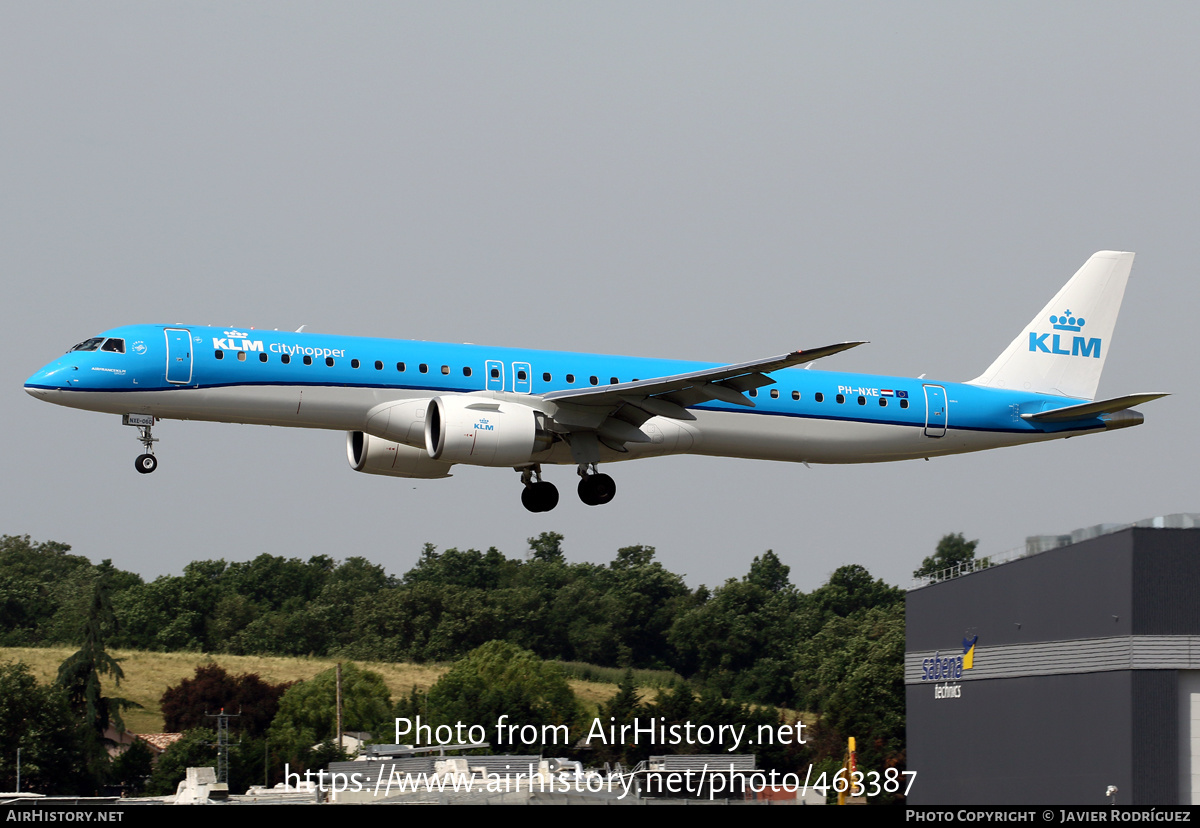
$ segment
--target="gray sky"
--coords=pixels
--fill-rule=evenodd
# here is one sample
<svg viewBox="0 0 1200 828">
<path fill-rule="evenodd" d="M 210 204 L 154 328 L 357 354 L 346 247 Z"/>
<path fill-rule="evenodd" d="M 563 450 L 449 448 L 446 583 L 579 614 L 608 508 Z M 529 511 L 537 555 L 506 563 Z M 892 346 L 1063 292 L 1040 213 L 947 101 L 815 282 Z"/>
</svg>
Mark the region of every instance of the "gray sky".
<svg viewBox="0 0 1200 828">
<path fill-rule="evenodd" d="M 1194 400 L 1200 101 L 1200 5 L 1179 3 L 115 3 L 0 3 L 0 315 L 10 356 L 0 366 L 4 484 L 0 532 L 56 540 L 149 577 L 179 572 L 190 559 L 361 554 L 398 574 L 413 565 L 424 542 L 523 554 L 529 535 L 563 532 L 569 560 L 609 562 L 621 545 L 649 544 L 693 585 L 743 576 L 755 555 L 774 548 L 806 591 L 849 562 L 900 585 L 945 532 L 962 531 L 988 553 L 1019 545 L 1026 536 L 1199 508 L 1196 439 L 1186 407 Z M 1168 390 L 1175 396 L 1145 406 L 1146 424 L 1126 431 L 926 462 L 832 468 L 684 456 L 608 466 L 619 492 L 608 507 L 584 507 L 575 497 L 573 468 L 549 470 L 564 496 L 556 512 L 527 514 L 512 471 L 458 467 L 449 481 L 404 481 L 353 473 L 346 463 L 343 433 L 166 421 L 156 429 L 160 470 L 146 477 L 133 471 L 137 434 L 114 417 L 40 404 L 20 390 L 25 377 L 81 339 L 124 323 L 214 324 L 736 362 L 856 338 L 873 343 L 827 360 L 822 367 L 960 381 L 978 375 L 1093 251 L 1107 248 L 1138 253 L 1099 395 Z"/>
</svg>

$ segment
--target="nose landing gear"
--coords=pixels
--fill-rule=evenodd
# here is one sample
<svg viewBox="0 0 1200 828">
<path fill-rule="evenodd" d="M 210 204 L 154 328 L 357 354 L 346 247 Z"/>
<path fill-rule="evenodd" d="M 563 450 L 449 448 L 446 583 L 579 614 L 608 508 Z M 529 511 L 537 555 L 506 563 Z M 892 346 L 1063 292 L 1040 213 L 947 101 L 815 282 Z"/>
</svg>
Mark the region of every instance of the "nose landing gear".
<svg viewBox="0 0 1200 828">
<path fill-rule="evenodd" d="M 146 451 L 135 459 L 135 469 L 142 474 L 148 474 L 157 470 L 158 462 L 153 452 L 153 444 L 159 440 L 151 435 L 154 419 L 153 415 L 133 414 L 123 415 L 123 424 L 137 427 L 139 431 L 138 438 Z"/>
</svg>

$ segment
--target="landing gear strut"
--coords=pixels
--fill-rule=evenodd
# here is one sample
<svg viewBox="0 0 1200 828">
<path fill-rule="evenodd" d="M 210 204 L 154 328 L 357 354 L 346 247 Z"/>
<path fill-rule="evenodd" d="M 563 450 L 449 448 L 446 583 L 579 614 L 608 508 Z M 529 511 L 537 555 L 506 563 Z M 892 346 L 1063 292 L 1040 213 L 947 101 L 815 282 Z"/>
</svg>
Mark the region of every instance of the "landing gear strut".
<svg viewBox="0 0 1200 828">
<path fill-rule="evenodd" d="M 549 512 L 557 506 L 559 499 L 558 489 L 551 483 L 542 480 L 540 465 L 519 469 L 524 487 L 521 497 L 522 503 L 529 512 Z"/>
<path fill-rule="evenodd" d="M 588 465 L 580 464 L 578 472 L 581 478 L 578 488 L 578 495 L 584 504 L 591 506 L 608 504 L 614 497 L 616 492 L 615 481 L 607 474 L 600 473 L 595 470 L 595 464 Z"/>
<path fill-rule="evenodd" d="M 153 444 L 159 440 L 152 436 L 152 426 L 155 419 L 150 415 L 124 415 L 123 424 L 136 426 L 140 432 L 138 438 L 146 451 L 135 459 L 135 468 L 139 473 L 146 474 L 154 472 L 158 466 L 158 462 L 153 452 Z"/>
</svg>

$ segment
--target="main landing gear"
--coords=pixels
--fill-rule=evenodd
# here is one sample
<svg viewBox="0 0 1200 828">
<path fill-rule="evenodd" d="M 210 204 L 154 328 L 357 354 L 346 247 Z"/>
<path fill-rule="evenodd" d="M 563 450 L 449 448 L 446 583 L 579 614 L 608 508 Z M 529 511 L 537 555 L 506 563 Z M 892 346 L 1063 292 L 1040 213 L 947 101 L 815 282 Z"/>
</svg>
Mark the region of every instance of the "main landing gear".
<svg viewBox="0 0 1200 828">
<path fill-rule="evenodd" d="M 524 487 L 521 497 L 523 506 L 531 512 L 549 512 L 557 506 L 559 499 L 558 489 L 551 483 L 542 480 L 540 465 L 520 469 Z"/>
<path fill-rule="evenodd" d="M 615 482 L 609 475 L 597 472 L 595 464 L 588 466 L 581 464 L 578 469 L 581 479 L 578 485 L 578 494 L 581 501 L 585 504 L 591 506 L 608 504 L 614 497 L 616 492 Z"/>
<path fill-rule="evenodd" d="M 135 469 L 142 474 L 148 474 L 154 472 L 158 466 L 158 462 L 153 452 L 153 444 L 159 440 L 152 436 L 152 427 L 154 419 L 152 415 L 125 415 L 123 424 L 136 426 L 140 432 L 138 438 L 146 451 L 135 459 Z"/>
<path fill-rule="evenodd" d="M 559 501 L 559 490 L 551 483 L 542 480 L 541 465 L 519 468 L 524 487 L 521 497 L 522 503 L 529 512 L 548 512 L 555 508 Z M 608 504 L 615 497 L 616 487 L 614 480 L 608 475 L 596 472 L 594 464 L 580 464 L 578 471 L 581 479 L 578 486 L 578 495 L 583 503 L 590 506 Z"/>
</svg>

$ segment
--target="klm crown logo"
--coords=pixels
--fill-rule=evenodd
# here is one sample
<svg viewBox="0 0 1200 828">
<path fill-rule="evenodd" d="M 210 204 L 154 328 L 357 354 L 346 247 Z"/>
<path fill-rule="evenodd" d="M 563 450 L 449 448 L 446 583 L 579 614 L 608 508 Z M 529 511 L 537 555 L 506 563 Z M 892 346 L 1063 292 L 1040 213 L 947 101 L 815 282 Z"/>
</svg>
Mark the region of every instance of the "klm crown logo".
<svg viewBox="0 0 1200 828">
<path fill-rule="evenodd" d="M 1064 315 L 1060 316 L 1051 315 L 1049 319 L 1055 330 L 1080 331 L 1085 324 L 1085 320 L 1081 317 L 1077 318 L 1071 315 L 1071 311 L 1067 310 Z"/>
<path fill-rule="evenodd" d="M 1063 334 L 1041 334 L 1031 331 L 1029 335 L 1029 351 L 1048 353 L 1057 355 L 1101 358 L 1101 339 L 1097 337 L 1089 338 L 1075 336 L 1071 338 L 1070 348 L 1066 349 Z M 1085 318 L 1072 315 L 1070 309 L 1061 315 L 1051 315 L 1048 320 L 1056 331 L 1080 332 L 1086 323 Z"/>
</svg>

